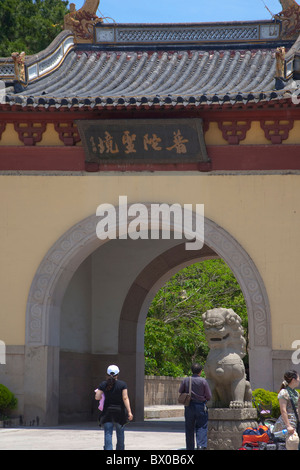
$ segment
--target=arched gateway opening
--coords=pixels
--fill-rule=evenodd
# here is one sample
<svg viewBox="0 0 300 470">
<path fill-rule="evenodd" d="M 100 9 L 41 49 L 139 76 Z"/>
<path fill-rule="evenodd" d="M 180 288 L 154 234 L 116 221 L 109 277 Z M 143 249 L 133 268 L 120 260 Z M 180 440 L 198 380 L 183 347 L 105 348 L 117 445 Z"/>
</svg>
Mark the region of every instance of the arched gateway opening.
<svg viewBox="0 0 300 470">
<path fill-rule="evenodd" d="M 121 239 L 102 241 L 97 238 L 96 227 L 99 218 L 91 216 L 74 226 L 57 241 L 45 256 L 36 273 L 32 283 L 27 304 L 26 325 L 24 415 L 29 419 L 38 415 L 42 424 L 56 424 L 59 420 L 86 419 L 91 410 L 91 392 L 102 377 L 108 363 L 117 362 L 127 382 L 136 421 L 142 421 L 144 414 L 144 327 L 149 306 L 158 289 L 177 271 L 189 264 L 211 258 L 221 257 L 233 272 L 242 289 L 247 306 L 249 326 L 249 361 L 252 385 L 271 389 L 272 379 L 270 314 L 267 294 L 258 271 L 248 254 L 230 234 L 209 219 L 204 220 L 204 246 L 200 251 L 186 250 L 184 240 L 175 239 L 141 240 Z"/>
</svg>

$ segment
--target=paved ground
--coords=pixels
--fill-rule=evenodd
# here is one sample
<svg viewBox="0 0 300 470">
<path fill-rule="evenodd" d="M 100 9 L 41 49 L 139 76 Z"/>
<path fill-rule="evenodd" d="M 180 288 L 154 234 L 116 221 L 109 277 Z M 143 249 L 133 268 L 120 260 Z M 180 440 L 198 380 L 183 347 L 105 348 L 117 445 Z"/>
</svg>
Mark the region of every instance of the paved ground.
<svg viewBox="0 0 300 470">
<path fill-rule="evenodd" d="M 54 427 L 26 427 L 4 428 L 0 428 L 0 450 L 99 450 L 103 449 L 104 434 L 103 429 L 99 428 L 96 422 L 73 425 L 62 425 Z M 126 450 L 176 450 L 185 448 L 184 418 L 178 417 L 174 418 L 166 418 L 146 420 L 142 423 L 130 423 L 126 426 L 125 437 L 125 446 Z M 114 433 L 114 443 L 115 441 L 115 431 Z"/>
</svg>

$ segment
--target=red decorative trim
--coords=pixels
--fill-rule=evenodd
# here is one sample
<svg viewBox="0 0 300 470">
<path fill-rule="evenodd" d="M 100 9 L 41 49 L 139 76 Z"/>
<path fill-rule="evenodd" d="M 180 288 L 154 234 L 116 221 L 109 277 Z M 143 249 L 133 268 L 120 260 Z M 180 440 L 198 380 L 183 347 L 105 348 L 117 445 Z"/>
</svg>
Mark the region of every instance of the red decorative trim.
<svg viewBox="0 0 300 470">
<path fill-rule="evenodd" d="M 16 171 L 16 170 L 23 171 L 84 171 L 85 167 L 84 160 L 85 158 L 83 149 L 80 147 L 0 147 L 0 171 L 5 171 L 9 170 Z"/>
<path fill-rule="evenodd" d="M 212 163 L 161 165 L 157 164 L 147 165 L 100 165 L 85 164 L 85 155 L 82 147 L 0 147 L 0 171 L 69 171 L 79 172 L 84 171 L 116 171 L 120 172 L 133 171 L 141 172 L 146 171 L 167 171 L 171 172 L 184 171 L 206 172 L 211 171 L 252 171 L 293 170 L 300 170 L 300 145 L 274 145 L 241 146 L 208 146 L 207 151 Z"/>
<path fill-rule="evenodd" d="M 2 134 L 4 131 L 6 127 L 6 122 L 0 122 L 0 140 L 2 136 Z"/>
<path fill-rule="evenodd" d="M 49 108 L 28 106 L 24 107 L 17 105 L 11 106 L 7 104 L 0 104 L 0 118 L 8 122 L 19 122 L 32 121 L 37 122 L 41 120 L 49 122 L 63 122 L 64 118 L 67 122 L 72 122 L 77 119 L 111 119 L 154 118 L 167 118 L 200 117 L 209 122 L 224 121 L 247 121 L 245 120 L 259 121 L 263 119 L 271 121 L 275 119 L 285 120 L 290 119 L 300 119 L 300 105 L 293 104 L 290 98 L 284 100 L 274 101 L 265 101 L 246 104 L 242 102 L 236 103 L 234 105 L 228 104 L 219 105 L 215 103 L 211 105 L 193 106 L 189 109 L 181 104 L 166 110 L 159 105 L 148 106 L 149 109 L 144 109 L 142 105 L 136 106 L 118 106 L 108 105 L 104 108 L 96 105 L 93 109 L 89 106 L 78 107 L 74 106 L 70 108 L 66 107 L 57 108 L 54 106 L 49 106 Z"/>
<path fill-rule="evenodd" d="M 212 171 L 261 171 L 284 170 L 300 170 L 300 145 L 293 145 L 276 144 L 272 145 L 260 145 L 220 146 L 208 146 L 208 154 L 212 161 Z"/>
<path fill-rule="evenodd" d="M 218 126 L 222 133 L 223 137 L 229 144 L 233 145 L 237 145 L 246 138 L 247 131 L 251 128 L 251 121 L 247 120 L 246 122 L 242 121 L 223 122 L 223 121 L 218 122 Z"/>
<path fill-rule="evenodd" d="M 209 130 L 210 122 L 209 120 L 203 120 L 203 132 L 205 133 Z"/>
<path fill-rule="evenodd" d="M 18 122 L 14 122 L 14 127 L 18 135 L 20 140 L 27 146 L 32 146 L 41 141 L 42 140 L 42 136 L 46 129 L 47 123 L 42 121 L 43 122 L 38 122 L 36 127 L 33 122 L 24 122 L 26 123 Z"/>
<path fill-rule="evenodd" d="M 65 122 L 55 122 L 54 125 L 56 131 L 58 132 L 60 140 L 67 146 L 74 146 L 76 143 L 81 141 L 81 140 L 76 124 L 75 125 L 72 121 L 69 121 Z"/>
<path fill-rule="evenodd" d="M 293 118 L 286 121 L 286 122 L 278 120 L 262 120 L 260 124 L 265 133 L 265 137 L 273 143 L 271 144 L 281 144 L 283 140 L 287 140 L 289 136 L 289 131 L 293 128 L 294 122 Z"/>
<path fill-rule="evenodd" d="M 13 123 L 21 141 L 25 146 L 6 147 L 0 146 L 0 170 L 39 171 L 116 171 L 120 172 L 133 171 L 141 172 L 146 171 L 193 171 L 197 172 L 220 171 L 300 170 L 300 145 L 281 144 L 288 138 L 295 120 L 300 120 L 300 107 L 283 108 L 274 104 L 272 109 L 254 105 L 248 108 L 241 104 L 239 108 L 232 109 L 224 108 L 200 110 L 194 108 L 190 110 L 174 110 L 166 111 L 149 109 L 149 111 L 136 109 L 136 112 L 118 111 L 112 107 L 110 112 L 97 110 L 90 111 L 86 110 L 76 111 L 65 108 L 51 112 L 43 110 L 0 112 L 0 139 L 7 123 Z M 159 164 L 105 165 L 85 164 L 84 148 L 74 145 L 81 140 L 75 123 L 75 119 L 92 119 L 173 118 L 185 118 L 203 118 L 204 131 L 208 129 L 210 122 L 217 122 L 225 138 L 230 145 L 218 146 L 208 146 L 207 151 L 212 163 L 184 164 L 163 165 Z M 266 137 L 273 144 L 267 145 L 236 145 L 245 138 L 248 129 L 253 121 L 259 121 Z M 35 146 L 36 142 L 40 142 L 47 123 L 53 124 L 64 146 L 54 147 Z M 35 127 L 34 123 L 39 123 L 39 127 Z"/>
</svg>

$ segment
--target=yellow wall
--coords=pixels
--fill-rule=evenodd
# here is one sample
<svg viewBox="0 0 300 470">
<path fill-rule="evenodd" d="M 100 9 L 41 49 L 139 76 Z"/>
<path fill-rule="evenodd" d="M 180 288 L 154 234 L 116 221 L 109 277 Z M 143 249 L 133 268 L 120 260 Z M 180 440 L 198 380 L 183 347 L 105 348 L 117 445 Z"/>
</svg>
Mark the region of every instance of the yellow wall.
<svg viewBox="0 0 300 470">
<path fill-rule="evenodd" d="M 135 174 L 98 173 L 81 175 L 0 175 L 0 244 L 1 248 L 0 291 L 1 304 L 0 315 L 0 339 L 11 345 L 23 345 L 25 337 L 25 317 L 26 303 L 31 282 L 40 263 L 48 250 L 64 232 L 76 223 L 95 212 L 98 205 L 105 202 L 118 205 L 119 195 L 128 195 L 128 202 L 156 202 L 205 204 L 205 215 L 231 233 L 249 254 L 256 265 L 265 283 L 269 298 L 272 318 L 273 349 L 291 349 L 291 343 L 300 337 L 300 329 L 298 307 L 298 297 L 300 273 L 300 187 L 298 175 L 245 175 L 165 174 L 161 173 Z"/>
</svg>

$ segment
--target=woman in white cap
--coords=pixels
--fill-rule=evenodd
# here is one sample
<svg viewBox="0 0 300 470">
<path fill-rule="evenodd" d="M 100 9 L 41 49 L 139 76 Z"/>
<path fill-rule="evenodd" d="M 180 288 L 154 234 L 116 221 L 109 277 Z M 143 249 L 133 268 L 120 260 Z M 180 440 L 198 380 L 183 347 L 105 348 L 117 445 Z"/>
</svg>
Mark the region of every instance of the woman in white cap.
<svg viewBox="0 0 300 470">
<path fill-rule="evenodd" d="M 299 392 L 295 389 L 299 387 L 300 380 L 299 373 L 295 370 L 289 370 L 284 374 L 284 378 L 278 396 L 280 408 L 280 416 L 276 422 L 274 427 L 273 432 L 278 432 L 284 429 L 287 430 L 288 434 L 286 440 L 286 450 L 299 450 L 299 437 L 298 433 L 299 431 L 298 426 L 300 406 Z"/>
<path fill-rule="evenodd" d="M 128 419 L 130 422 L 133 418 L 131 410 L 126 383 L 118 379 L 118 376 L 120 371 L 117 365 L 110 365 L 107 370 L 107 380 L 103 381 L 96 390 L 95 399 L 100 401 L 104 393 L 105 398 L 103 410 L 100 420 L 100 425 L 104 427 L 104 450 L 113 450 L 112 439 L 113 429 L 115 425 L 117 440 L 116 450 L 124 450 L 124 426 Z"/>
</svg>

